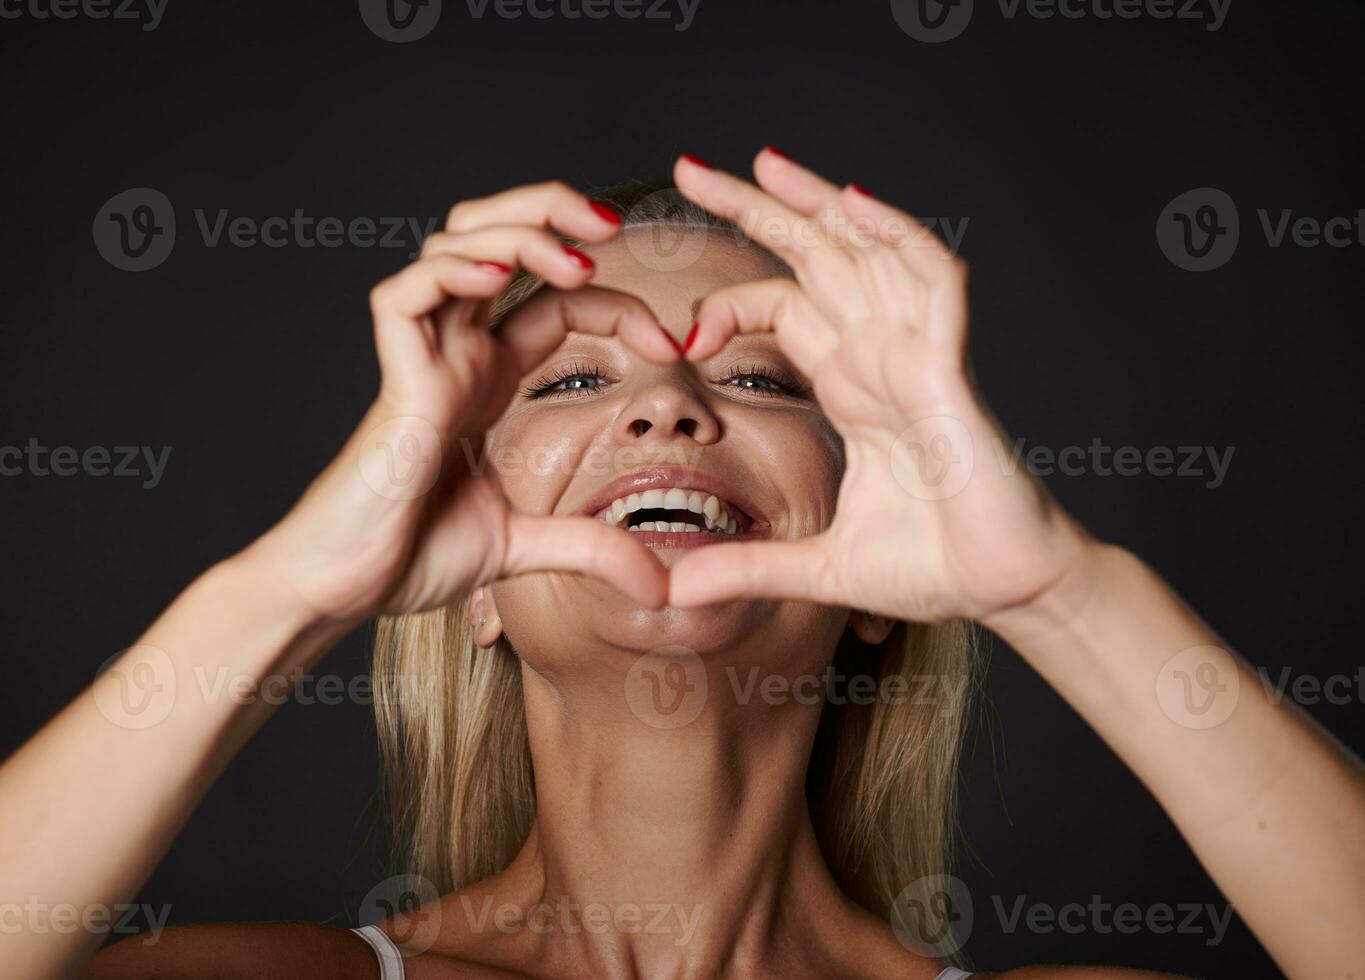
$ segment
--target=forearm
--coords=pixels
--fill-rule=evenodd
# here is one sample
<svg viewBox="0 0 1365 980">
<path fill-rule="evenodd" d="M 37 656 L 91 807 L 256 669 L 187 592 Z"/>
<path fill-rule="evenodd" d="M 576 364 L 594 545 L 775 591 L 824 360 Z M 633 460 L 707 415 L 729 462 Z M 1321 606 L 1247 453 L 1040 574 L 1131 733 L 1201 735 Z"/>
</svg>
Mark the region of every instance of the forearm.
<svg viewBox="0 0 1365 980">
<path fill-rule="evenodd" d="M 24 910 L 64 904 L 94 915 L 134 896 L 228 760 L 267 718 L 278 698 L 251 697 L 267 678 L 277 679 L 313 664 L 347 627 L 319 622 L 287 587 L 274 580 L 246 553 L 212 568 L 186 589 L 134 646 L 0 767 L 0 900 L 10 919 L 0 931 L 0 974 L 41 978 L 68 973 L 98 944 L 99 934 L 80 929 L 66 933 L 26 919 Z"/>
<path fill-rule="evenodd" d="M 1022 655 L 1072 704 L 1154 793 L 1218 885 L 1290 976 L 1342 976 L 1365 959 L 1365 838 L 1365 779 L 1360 762 L 1295 709 L 1271 703 L 1255 674 L 1142 562 L 1118 548 L 1093 546 L 1075 572 L 1034 603 L 999 615 L 986 623 Z"/>
</svg>

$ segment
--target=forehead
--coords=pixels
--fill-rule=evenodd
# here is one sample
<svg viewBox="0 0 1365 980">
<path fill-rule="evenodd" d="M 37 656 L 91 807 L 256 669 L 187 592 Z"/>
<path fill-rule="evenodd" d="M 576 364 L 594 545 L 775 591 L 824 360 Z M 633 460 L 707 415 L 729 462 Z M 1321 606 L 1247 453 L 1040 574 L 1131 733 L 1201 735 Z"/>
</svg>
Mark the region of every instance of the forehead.
<svg viewBox="0 0 1365 980">
<path fill-rule="evenodd" d="M 709 293 L 726 286 L 782 274 L 784 268 L 757 245 L 727 230 L 697 226 L 655 224 L 629 227 L 609 243 L 585 248 L 598 265 L 592 283 L 630 293 L 645 301 L 665 325 L 690 324 L 696 304 Z"/>
</svg>

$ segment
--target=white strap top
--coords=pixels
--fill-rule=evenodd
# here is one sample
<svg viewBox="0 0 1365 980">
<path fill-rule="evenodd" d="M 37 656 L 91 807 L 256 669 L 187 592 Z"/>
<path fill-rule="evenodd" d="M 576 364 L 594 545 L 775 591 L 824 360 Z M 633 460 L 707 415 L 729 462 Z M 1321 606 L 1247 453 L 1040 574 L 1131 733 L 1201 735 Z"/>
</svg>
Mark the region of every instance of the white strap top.
<svg viewBox="0 0 1365 980">
<path fill-rule="evenodd" d="M 391 938 L 376 925 L 370 925 L 352 930 L 369 944 L 376 954 L 380 965 L 380 980 L 404 980 L 405 970 L 401 954 Z"/>
<path fill-rule="evenodd" d="M 378 957 L 380 966 L 380 980 L 404 980 L 405 973 L 403 961 L 400 952 L 390 937 L 377 926 L 371 925 L 352 930 L 369 944 Z M 950 967 L 938 974 L 935 980 L 967 980 L 972 974 Z"/>
</svg>

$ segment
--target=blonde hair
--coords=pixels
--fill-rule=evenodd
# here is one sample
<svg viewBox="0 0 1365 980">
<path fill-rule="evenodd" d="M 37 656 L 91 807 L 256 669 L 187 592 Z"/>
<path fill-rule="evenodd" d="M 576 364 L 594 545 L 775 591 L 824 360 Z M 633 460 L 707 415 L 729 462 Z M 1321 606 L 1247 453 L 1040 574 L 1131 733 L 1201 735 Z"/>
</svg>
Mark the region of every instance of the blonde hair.
<svg viewBox="0 0 1365 980">
<path fill-rule="evenodd" d="M 393 826 L 396 870 L 426 877 L 443 895 L 504 870 L 524 844 L 535 821 L 536 803 L 519 658 L 504 638 L 486 650 L 477 646 L 468 624 L 467 599 L 430 612 L 379 619 L 374 646 L 375 704 L 383 773 Z M 974 677 L 972 666 L 976 635 L 970 623 L 954 622 L 938 625 L 899 623 L 885 642 L 873 650 L 847 632 L 834 654 L 833 669 L 842 677 L 871 675 L 879 692 L 897 690 L 903 695 L 825 703 L 807 774 L 807 798 L 826 862 L 843 891 L 874 914 L 895 919 L 892 905 L 930 901 L 949 865 L 956 813 L 958 759 Z M 630 225 L 672 222 L 738 232 L 660 185 L 635 184 L 592 195 L 617 207 Z M 492 310 L 495 322 L 527 298 L 539 283 L 521 276 Z"/>
</svg>

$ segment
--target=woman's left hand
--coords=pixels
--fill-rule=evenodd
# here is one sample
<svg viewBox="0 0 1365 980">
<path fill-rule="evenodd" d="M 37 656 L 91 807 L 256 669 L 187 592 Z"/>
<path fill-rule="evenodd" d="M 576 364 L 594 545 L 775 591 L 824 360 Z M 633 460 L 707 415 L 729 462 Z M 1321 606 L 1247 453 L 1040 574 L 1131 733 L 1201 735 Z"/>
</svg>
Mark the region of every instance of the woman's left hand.
<svg viewBox="0 0 1365 980">
<path fill-rule="evenodd" d="M 738 227 L 786 261 L 797 276 L 745 283 L 713 293 L 701 304 L 689 360 L 714 356 L 735 333 L 774 330 L 783 353 L 812 381 L 819 404 L 845 442 L 846 466 L 832 523 L 821 535 L 800 540 L 724 544 L 694 550 L 671 569 L 670 603 L 689 606 L 743 597 L 783 597 L 843 605 L 901 619 L 930 622 L 961 617 L 979 619 L 1029 603 L 1066 576 L 1086 550 L 1088 538 L 1060 509 L 1022 463 L 1011 459 L 1003 435 L 974 390 L 966 358 L 967 275 L 963 262 L 914 219 L 852 185 L 841 189 L 776 152 L 765 149 L 754 162 L 758 186 L 685 157 L 675 166 L 675 181 L 684 195 Z"/>
</svg>

